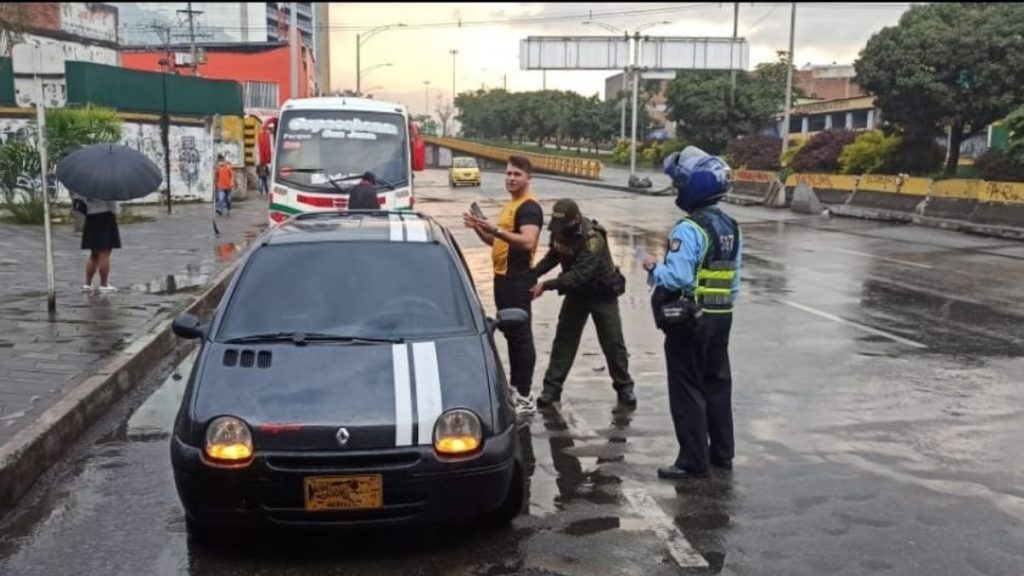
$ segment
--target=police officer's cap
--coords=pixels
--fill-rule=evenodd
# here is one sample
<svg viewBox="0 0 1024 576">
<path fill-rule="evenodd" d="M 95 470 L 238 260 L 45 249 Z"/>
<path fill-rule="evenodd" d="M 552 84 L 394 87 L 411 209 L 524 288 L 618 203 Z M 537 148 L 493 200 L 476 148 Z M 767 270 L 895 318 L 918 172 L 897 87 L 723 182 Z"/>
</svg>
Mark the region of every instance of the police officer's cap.
<svg viewBox="0 0 1024 576">
<path fill-rule="evenodd" d="M 552 214 L 548 228 L 551 233 L 557 234 L 561 231 L 581 214 L 580 210 L 576 202 L 571 199 L 564 198 L 557 201 L 553 208 Z"/>
</svg>

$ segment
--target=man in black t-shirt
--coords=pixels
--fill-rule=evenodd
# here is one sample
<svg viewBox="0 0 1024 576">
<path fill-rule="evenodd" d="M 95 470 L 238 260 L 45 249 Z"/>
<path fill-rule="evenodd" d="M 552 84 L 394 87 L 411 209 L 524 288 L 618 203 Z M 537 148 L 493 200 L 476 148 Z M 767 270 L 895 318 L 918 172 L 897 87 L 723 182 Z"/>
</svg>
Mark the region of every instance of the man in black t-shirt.
<svg viewBox="0 0 1024 576">
<path fill-rule="evenodd" d="M 498 309 L 521 308 L 531 315 L 531 320 L 526 325 L 505 331 L 508 346 L 511 384 L 517 392 L 516 407 L 520 414 L 532 413 L 535 409 L 531 388 L 536 358 L 532 332 L 532 288 L 536 280 L 533 270 L 533 260 L 543 223 L 543 211 L 529 187 L 532 165 L 526 157 L 510 156 L 507 163 L 505 185 L 512 198 L 503 208 L 496 224 L 467 212 L 463 214 L 464 224 L 475 231 L 480 239 L 492 247 L 495 304 Z"/>
</svg>

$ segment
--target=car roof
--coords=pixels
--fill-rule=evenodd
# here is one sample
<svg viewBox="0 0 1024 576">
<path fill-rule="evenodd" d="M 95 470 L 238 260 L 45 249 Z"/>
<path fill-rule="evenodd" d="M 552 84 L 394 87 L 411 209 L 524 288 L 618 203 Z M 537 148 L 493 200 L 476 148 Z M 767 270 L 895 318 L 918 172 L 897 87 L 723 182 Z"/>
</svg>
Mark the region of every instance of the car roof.
<svg viewBox="0 0 1024 576">
<path fill-rule="evenodd" d="M 418 212 L 394 211 L 324 211 L 299 214 L 271 228 L 264 239 L 263 245 L 326 242 L 367 241 L 417 243 L 448 243 L 443 226 L 430 217 Z"/>
</svg>

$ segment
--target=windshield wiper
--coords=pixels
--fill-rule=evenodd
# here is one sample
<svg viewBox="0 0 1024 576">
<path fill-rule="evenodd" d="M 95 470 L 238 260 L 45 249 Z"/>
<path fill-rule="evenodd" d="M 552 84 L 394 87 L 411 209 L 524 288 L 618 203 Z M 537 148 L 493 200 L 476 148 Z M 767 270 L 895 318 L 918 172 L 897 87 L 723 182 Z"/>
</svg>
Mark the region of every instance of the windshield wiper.
<svg viewBox="0 0 1024 576">
<path fill-rule="evenodd" d="M 224 341 L 231 344 L 265 342 L 282 342 L 291 341 L 297 345 L 301 345 L 307 342 L 334 342 L 354 344 L 369 344 L 388 343 L 397 344 L 404 343 L 404 338 L 398 337 L 370 337 L 352 336 L 313 332 L 309 333 L 298 331 L 294 332 L 278 332 L 258 334 L 234 338 Z"/>
<path fill-rule="evenodd" d="M 321 173 L 326 179 L 338 192 L 343 194 L 347 192 L 339 186 L 338 182 L 343 182 L 355 179 L 362 178 L 365 174 L 350 174 L 337 178 L 333 178 L 328 175 L 324 169 L 320 168 L 291 168 L 290 171 L 300 173 Z"/>
</svg>

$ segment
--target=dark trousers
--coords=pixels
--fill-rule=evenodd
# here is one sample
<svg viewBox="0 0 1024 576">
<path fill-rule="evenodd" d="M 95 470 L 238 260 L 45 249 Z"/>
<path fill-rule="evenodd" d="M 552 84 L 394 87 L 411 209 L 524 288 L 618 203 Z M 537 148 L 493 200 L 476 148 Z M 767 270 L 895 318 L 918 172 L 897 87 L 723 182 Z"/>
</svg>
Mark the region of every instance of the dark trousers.
<svg viewBox="0 0 1024 576">
<path fill-rule="evenodd" d="M 617 298 L 595 298 L 584 295 L 567 294 L 564 298 L 560 310 L 549 364 L 544 377 L 544 389 L 551 390 L 560 396 L 565 381 L 570 371 L 577 353 L 583 330 L 589 317 L 593 317 L 599 342 L 607 364 L 615 391 L 632 388 L 634 384 L 628 372 L 628 354 L 624 341 Z"/>
<path fill-rule="evenodd" d="M 728 351 L 732 314 L 709 314 L 705 313 L 698 328 L 673 327 L 667 331 L 664 345 L 667 362 L 670 409 L 680 451 L 674 465 L 682 469 L 697 473 L 708 470 L 710 461 L 723 462 L 730 461 L 734 455 L 734 441 L 731 402 L 732 379 Z"/>
<path fill-rule="evenodd" d="M 536 360 L 536 355 L 532 331 L 532 297 L 530 290 L 535 282 L 533 276 L 512 277 L 494 276 L 494 296 L 497 309 L 520 308 L 530 314 L 530 320 L 524 325 L 516 328 L 508 329 L 503 332 L 507 341 L 510 367 L 510 383 L 520 395 L 527 396 L 530 392 Z"/>
</svg>

